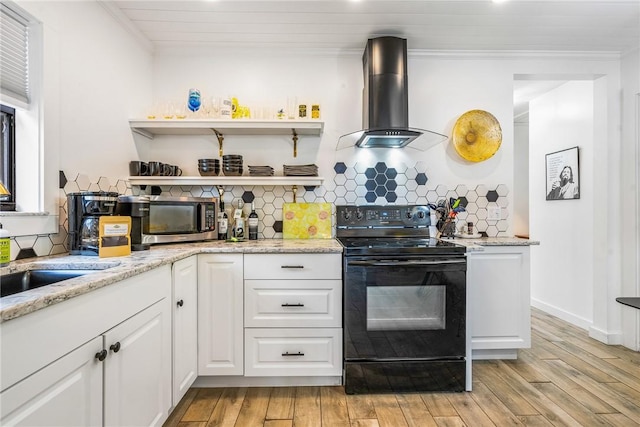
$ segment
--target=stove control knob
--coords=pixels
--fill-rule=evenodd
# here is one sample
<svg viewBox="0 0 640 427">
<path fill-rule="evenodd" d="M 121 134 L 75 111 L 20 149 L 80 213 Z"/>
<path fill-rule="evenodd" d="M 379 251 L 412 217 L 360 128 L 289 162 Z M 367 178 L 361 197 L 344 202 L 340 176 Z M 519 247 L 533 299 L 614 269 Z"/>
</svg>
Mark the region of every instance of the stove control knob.
<svg viewBox="0 0 640 427">
<path fill-rule="evenodd" d="M 409 211 L 406 212 L 406 217 L 407 219 L 411 219 L 412 217 L 412 213 Z"/>
<path fill-rule="evenodd" d="M 351 217 L 351 213 L 352 212 L 344 210 L 346 211 L 343 212 L 343 216 L 345 220 L 349 220 Z"/>
<path fill-rule="evenodd" d="M 358 220 L 362 220 L 364 216 L 363 212 L 359 211 L 356 212 L 356 217 Z"/>
<path fill-rule="evenodd" d="M 419 217 L 417 218 L 424 219 L 425 217 L 425 213 L 422 211 L 418 211 L 417 216 Z"/>
</svg>

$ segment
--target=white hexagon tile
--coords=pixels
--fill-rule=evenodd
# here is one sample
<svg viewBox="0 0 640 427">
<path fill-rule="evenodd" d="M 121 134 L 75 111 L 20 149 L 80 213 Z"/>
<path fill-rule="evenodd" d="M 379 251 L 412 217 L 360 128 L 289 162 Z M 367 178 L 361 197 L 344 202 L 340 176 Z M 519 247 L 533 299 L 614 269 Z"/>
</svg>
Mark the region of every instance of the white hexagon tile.
<svg viewBox="0 0 640 427">
<path fill-rule="evenodd" d="M 437 184 L 437 179 L 428 175 L 424 162 L 418 162 L 413 165 L 400 164 L 388 165 L 384 162 L 347 164 L 343 162 L 336 162 L 333 168 L 333 176 L 326 177 L 322 187 L 299 187 L 295 197 L 302 202 L 320 202 L 358 204 L 362 205 L 373 204 L 389 205 L 398 204 L 433 203 L 448 197 L 458 197 L 467 211 L 459 215 L 460 221 L 473 221 L 477 230 L 491 237 L 506 236 L 508 227 L 508 187 L 504 184 L 489 186 L 482 184 L 475 186 L 460 184 L 450 188 L 442 184 Z M 110 177 L 90 177 L 84 174 L 66 174 L 60 171 L 60 230 L 57 234 L 27 236 L 12 240 L 12 259 L 63 253 L 68 250 L 67 239 L 66 194 L 80 191 L 113 191 L 123 194 L 166 194 L 176 196 L 219 197 L 218 188 L 211 186 L 179 186 L 145 187 L 131 186 L 128 181 Z M 264 219 L 259 230 L 259 238 L 282 238 L 282 205 L 293 200 L 293 194 L 290 188 L 281 186 L 244 187 L 236 186 L 226 188 L 223 198 L 229 216 L 240 198 L 248 205 L 255 199 L 257 214 Z M 500 220 L 488 219 L 489 208 L 500 209 Z"/>
</svg>

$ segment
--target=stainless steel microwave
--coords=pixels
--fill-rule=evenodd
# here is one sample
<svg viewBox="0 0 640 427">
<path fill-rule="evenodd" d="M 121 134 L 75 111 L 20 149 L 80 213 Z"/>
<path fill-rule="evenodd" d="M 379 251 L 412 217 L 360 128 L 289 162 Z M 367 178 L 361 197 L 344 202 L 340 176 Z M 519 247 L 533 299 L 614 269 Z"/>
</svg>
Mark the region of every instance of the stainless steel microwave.
<svg viewBox="0 0 640 427">
<path fill-rule="evenodd" d="M 218 239 L 217 226 L 217 198 L 182 197 L 162 196 L 149 196 L 149 210 L 148 225 L 142 235 L 142 244 L 149 244 L 174 243 L 213 240 Z"/>
</svg>

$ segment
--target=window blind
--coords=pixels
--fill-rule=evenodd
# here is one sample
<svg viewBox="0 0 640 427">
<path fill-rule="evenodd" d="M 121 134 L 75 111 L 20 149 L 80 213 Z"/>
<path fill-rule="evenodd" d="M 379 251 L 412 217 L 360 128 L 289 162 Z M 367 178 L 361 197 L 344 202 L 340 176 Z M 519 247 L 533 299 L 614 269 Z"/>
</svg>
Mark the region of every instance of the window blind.
<svg viewBox="0 0 640 427">
<path fill-rule="evenodd" d="M 10 9 L 5 5 L 0 3 L 0 90 L 3 96 L 8 96 L 28 104 L 29 98 L 28 53 L 29 40 L 28 21 L 17 13 Z"/>
</svg>

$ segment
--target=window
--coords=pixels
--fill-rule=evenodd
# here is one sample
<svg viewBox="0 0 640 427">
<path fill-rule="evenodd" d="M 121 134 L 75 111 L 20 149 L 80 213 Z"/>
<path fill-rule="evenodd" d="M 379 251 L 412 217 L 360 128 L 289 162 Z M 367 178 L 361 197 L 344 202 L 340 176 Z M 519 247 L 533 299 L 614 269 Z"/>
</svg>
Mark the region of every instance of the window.
<svg viewBox="0 0 640 427">
<path fill-rule="evenodd" d="M 3 98 L 7 97 L 15 100 L 24 107 L 29 106 L 29 21 L 20 14 L 11 9 L 5 3 L 0 3 L 0 92 Z"/>
<path fill-rule="evenodd" d="M 56 49 L 59 44 L 58 34 L 53 27 L 47 27 L 39 16 L 50 16 L 47 10 L 50 2 L 16 2 L 8 0 L 0 0 L 0 104 L 13 109 L 13 161 L 0 160 L 0 178 L 12 168 L 12 191 L 15 211 L 0 211 L 0 219 L 5 229 L 9 229 L 13 237 L 56 233 L 59 229 L 58 173 L 59 169 L 58 139 L 55 130 L 48 133 L 48 129 L 59 129 L 59 117 L 55 114 L 59 100 L 55 89 L 59 70 L 56 62 L 60 55 Z M 45 90 L 45 76 L 49 79 L 46 84 L 51 88 L 48 106 L 43 101 Z M 45 32 L 50 43 L 50 49 L 44 49 Z M 51 10 L 58 10 L 59 6 L 52 5 Z M 46 73 L 44 64 L 49 64 Z"/>
<path fill-rule="evenodd" d="M 0 196 L 0 211 L 15 211 L 16 183 L 16 160 L 15 156 L 16 118 L 16 109 L 4 104 L 5 100 L 14 106 L 28 108 L 29 104 L 29 24 L 27 19 L 12 9 L 7 4 L 1 3 L 0 9 L 0 92 L 4 103 L 0 105 L 1 119 L 0 165 L 0 181 L 3 186 Z M 11 194 L 3 194 L 5 189 Z"/>
<path fill-rule="evenodd" d="M 0 105 L 1 118 L 0 163 L 0 181 L 3 185 L 3 190 L 7 190 L 10 194 L 0 194 L 0 210 L 5 211 L 11 211 L 15 210 L 15 109 L 4 105 Z"/>
</svg>

